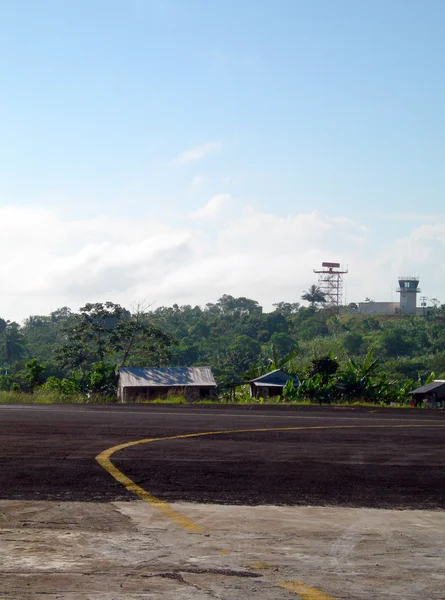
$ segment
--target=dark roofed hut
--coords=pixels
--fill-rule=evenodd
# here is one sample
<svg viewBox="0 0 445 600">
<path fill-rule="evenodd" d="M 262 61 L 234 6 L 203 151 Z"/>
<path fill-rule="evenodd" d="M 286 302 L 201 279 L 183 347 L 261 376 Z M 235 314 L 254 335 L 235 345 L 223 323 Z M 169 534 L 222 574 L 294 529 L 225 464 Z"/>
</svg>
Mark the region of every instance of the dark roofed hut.
<svg viewBox="0 0 445 600">
<path fill-rule="evenodd" d="M 281 396 L 284 388 L 290 379 L 293 381 L 294 387 L 298 387 L 300 383 L 299 379 L 291 375 L 280 369 L 277 369 L 257 378 L 249 381 L 250 387 L 250 394 L 252 398 Z"/>
<path fill-rule="evenodd" d="M 423 401 L 427 401 L 428 407 L 443 407 L 445 399 L 445 380 L 435 380 L 435 381 L 420 387 L 409 393 L 413 396 L 414 404 L 418 407 Z"/>
<path fill-rule="evenodd" d="M 138 399 L 153 400 L 159 398 L 167 398 L 168 394 L 180 395 L 190 402 L 201 399 L 216 398 L 216 384 L 210 367 L 173 367 L 171 368 L 123 368 L 119 369 L 118 396 L 121 402 L 130 402 Z"/>
</svg>

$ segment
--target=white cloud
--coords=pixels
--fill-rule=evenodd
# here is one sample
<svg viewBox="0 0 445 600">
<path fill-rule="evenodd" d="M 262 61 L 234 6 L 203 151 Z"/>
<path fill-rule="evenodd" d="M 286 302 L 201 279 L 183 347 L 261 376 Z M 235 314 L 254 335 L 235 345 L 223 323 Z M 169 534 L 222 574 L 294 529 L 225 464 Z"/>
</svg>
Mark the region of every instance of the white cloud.
<svg viewBox="0 0 445 600">
<path fill-rule="evenodd" d="M 313 270 L 325 259 L 349 265 L 349 274 L 345 276 L 348 301 L 361 301 L 367 296 L 380 300 L 389 300 L 397 285 L 397 275 L 419 274 L 424 295 L 445 300 L 445 223 L 418 227 L 405 236 L 378 248 L 373 239 L 373 232 L 359 224 L 340 216 L 332 217 L 315 210 L 304 214 L 277 215 L 230 202 L 225 194 L 211 199 L 201 211 L 201 217 L 217 216 L 210 222 L 203 218 L 192 221 L 184 213 L 177 226 L 151 218 L 117 218 L 106 216 L 77 220 L 65 219 L 54 211 L 24 207 L 0 207 L 0 274 L 2 285 L 0 300 L 0 317 L 19 320 L 31 314 L 44 314 L 65 305 L 75 309 L 87 302 L 112 300 L 127 306 L 141 300 L 163 304 L 202 304 L 215 300 L 225 293 L 257 299 L 267 310 L 277 301 L 299 301 L 302 291 L 317 280 Z"/>
<path fill-rule="evenodd" d="M 190 164 L 201 160 L 211 153 L 221 150 L 222 146 L 222 143 L 218 141 L 210 141 L 194 147 L 181 153 L 172 161 L 175 166 L 185 166 Z"/>
<path fill-rule="evenodd" d="M 230 195 L 226 194 L 219 194 L 212 197 L 202 208 L 195 211 L 190 214 L 191 218 L 196 219 L 204 219 L 213 218 L 217 216 L 222 208 L 228 201 L 230 199 Z"/>
</svg>

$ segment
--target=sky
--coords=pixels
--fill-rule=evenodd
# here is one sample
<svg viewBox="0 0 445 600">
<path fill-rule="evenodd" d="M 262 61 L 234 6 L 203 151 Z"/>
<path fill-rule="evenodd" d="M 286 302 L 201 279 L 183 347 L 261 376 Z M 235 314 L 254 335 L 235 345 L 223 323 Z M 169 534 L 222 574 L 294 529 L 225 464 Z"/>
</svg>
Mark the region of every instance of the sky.
<svg viewBox="0 0 445 600">
<path fill-rule="evenodd" d="M 88 302 L 114 301 L 126 306 L 204 305 L 226 294 L 254 298 L 268 311 L 279 301 L 296 302 L 317 279 L 313 272 L 324 261 L 340 262 L 346 268 L 344 302 L 397 300 L 397 276 L 418 275 L 423 295 L 445 302 L 445 6 L 442 0 L 310 0 L 21 0 L 1 0 L 0 11 L 0 317 L 18 321 L 68 305 L 74 310 Z"/>
</svg>

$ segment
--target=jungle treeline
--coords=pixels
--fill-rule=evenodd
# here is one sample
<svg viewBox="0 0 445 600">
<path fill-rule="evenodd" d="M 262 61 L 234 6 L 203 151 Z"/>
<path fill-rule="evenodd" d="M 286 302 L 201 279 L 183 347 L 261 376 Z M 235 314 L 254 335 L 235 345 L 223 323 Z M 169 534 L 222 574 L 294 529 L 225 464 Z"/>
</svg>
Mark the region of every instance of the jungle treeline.
<svg viewBox="0 0 445 600">
<path fill-rule="evenodd" d="M 335 397 L 396 400 L 406 395 L 409 388 L 435 378 L 445 378 L 445 305 L 439 306 L 425 317 L 343 314 L 314 301 L 305 306 L 298 303 L 278 302 L 269 313 L 254 299 L 224 295 L 216 302 L 204 306 L 136 307 L 127 309 L 111 302 L 87 304 L 76 313 L 65 306 L 47 315 L 32 315 L 21 324 L 0 318 L 0 389 L 32 392 L 38 389 L 57 390 L 62 393 L 83 392 L 114 394 L 116 371 L 120 366 L 211 366 L 222 394 L 230 392 L 235 386 L 276 368 L 281 368 L 299 377 L 302 384 L 299 396 L 328 401 Z M 289 399 L 297 397 L 296 390 L 287 390 Z"/>
</svg>

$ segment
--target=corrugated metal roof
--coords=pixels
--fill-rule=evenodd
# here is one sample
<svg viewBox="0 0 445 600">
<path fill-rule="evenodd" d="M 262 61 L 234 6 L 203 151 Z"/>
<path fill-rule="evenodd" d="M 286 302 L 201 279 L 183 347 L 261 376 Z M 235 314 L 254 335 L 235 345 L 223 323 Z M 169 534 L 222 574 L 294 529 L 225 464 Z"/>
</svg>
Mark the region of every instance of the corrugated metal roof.
<svg viewBox="0 0 445 600">
<path fill-rule="evenodd" d="M 435 380 L 435 381 L 420 387 L 409 393 L 412 394 L 426 394 L 434 391 L 438 391 L 439 389 L 443 387 L 445 392 L 445 380 Z"/>
<path fill-rule="evenodd" d="M 174 387 L 198 386 L 215 387 L 216 384 L 210 367 L 174 367 L 170 368 L 121 368 L 119 371 L 119 383 L 120 387 Z"/>
<path fill-rule="evenodd" d="M 285 386 L 288 380 L 291 378 L 296 386 L 300 385 L 300 381 L 296 378 L 280 369 L 277 369 L 266 374 L 254 379 L 249 382 L 259 386 L 274 386 L 281 387 Z"/>
<path fill-rule="evenodd" d="M 256 381 L 254 382 L 249 382 L 255 384 L 255 386 L 262 387 L 274 387 L 281 388 L 285 386 L 287 382 L 275 383 L 271 383 L 267 381 L 263 382 L 264 381 Z"/>
</svg>

